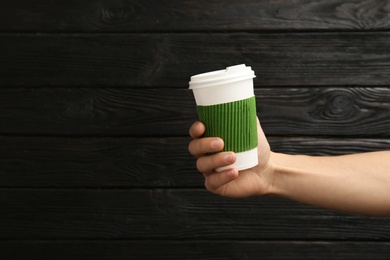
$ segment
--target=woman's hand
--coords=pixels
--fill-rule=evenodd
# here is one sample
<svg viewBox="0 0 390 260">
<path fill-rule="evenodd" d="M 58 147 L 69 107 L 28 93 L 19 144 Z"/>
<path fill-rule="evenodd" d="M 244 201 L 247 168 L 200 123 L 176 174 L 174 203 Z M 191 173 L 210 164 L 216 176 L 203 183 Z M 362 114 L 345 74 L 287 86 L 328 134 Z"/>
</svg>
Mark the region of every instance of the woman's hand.
<svg viewBox="0 0 390 260">
<path fill-rule="evenodd" d="M 258 133 L 258 148 L 259 164 L 251 169 L 240 171 L 234 168 L 228 169 L 217 173 L 214 169 L 235 163 L 236 157 L 234 152 L 223 152 L 211 155 L 206 155 L 209 153 L 217 152 L 222 150 L 224 145 L 223 140 L 217 137 L 200 138 L 206 130 L 204 124 L 200 122 L 195 122 L 190 129 L 190 136 L 195 139 L 189 143 L 189 152 L 197 157 L 197 169 L 205 176 L 205 186 L 209 191 L 223 196 L 232 197 L 245 197 L 255 195 L 262 195 L 270 193 L 272 188 L 272 167 L 270 163 L 270 147 L 266 138 L 261 128 L 259 121 L 257 119 Z"/>
<path fill-rule="evenodd" d="M 258 195 L 270 194 L 283 197 L 311 205 L 353 213 L 369 215 L 390 216 L 390 151 L 382 151 L 334 156 L 320 156 L 292 155 L 270 152 L 270 147 L 258 121 L 258 149 L 259 163 L 256 167 L 239 172 L 235 169 L 230 169 L 217 173 L 214 169 L 234 163 L 236 158 L 234 152 L 223 152 L 210 155 L 206 154 L 223 150 L 223 141 L 218 137 L 201 138 L 205 130 L 205 126 L 201 122 L 196 122 L 191 126 L 190 135 L 194 138 L 189 145 L 189 151 L 198 158 L 197 163 L 198 170 L 204 175 L 206 188 L 211 192 L 229 197 L 243 197 Z"/>
</svg>

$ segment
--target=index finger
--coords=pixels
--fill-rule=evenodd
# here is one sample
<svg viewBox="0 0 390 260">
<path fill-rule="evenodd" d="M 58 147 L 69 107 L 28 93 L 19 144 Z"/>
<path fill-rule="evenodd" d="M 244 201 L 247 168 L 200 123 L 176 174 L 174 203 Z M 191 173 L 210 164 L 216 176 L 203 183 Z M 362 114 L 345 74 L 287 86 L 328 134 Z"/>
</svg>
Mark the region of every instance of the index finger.
<svg viewBox="0 0 390 260">
<path fill-rule="evenodd" d="M 193 123 L 189 131 L 190 136 L 193 138 L 197 138 L 201 137 L 204 133 L 205 131 L 205 127 L 203 123 L 199 121 Z"/>
</svg>

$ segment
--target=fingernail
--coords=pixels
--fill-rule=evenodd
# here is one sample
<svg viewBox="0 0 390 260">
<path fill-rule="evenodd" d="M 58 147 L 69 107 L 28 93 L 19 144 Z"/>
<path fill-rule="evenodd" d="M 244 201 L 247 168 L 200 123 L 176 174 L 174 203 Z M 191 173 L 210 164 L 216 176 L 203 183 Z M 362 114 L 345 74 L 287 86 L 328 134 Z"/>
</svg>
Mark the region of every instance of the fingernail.
<svg viewBox="0 0 390 260">
<path fill-rule="evenodd" d="M 194 126 L 194 130 L 198 132 L 200 129 L 200 124 L 198 123 L 197 122 Z"/>
<path fill-rule="evenodd" d="M 230 177 L 236 176 L 235 175 L 235 171 L 232 169 L 230 169 L 226 174 Z"/>
<path fill-rule="evenodd" d="M 220 145 L 220 141 L 219 140 L 215 140 L 211 142 L 211 147 L 214 149 L 219 149 Z"/>
<path fill-rule="evenodd" d="M 228 163 L 232 163 L 233 161 L 233 156 L 230 154 L 228 154 L 224 156 L 225 161 Z"/>
</svg>

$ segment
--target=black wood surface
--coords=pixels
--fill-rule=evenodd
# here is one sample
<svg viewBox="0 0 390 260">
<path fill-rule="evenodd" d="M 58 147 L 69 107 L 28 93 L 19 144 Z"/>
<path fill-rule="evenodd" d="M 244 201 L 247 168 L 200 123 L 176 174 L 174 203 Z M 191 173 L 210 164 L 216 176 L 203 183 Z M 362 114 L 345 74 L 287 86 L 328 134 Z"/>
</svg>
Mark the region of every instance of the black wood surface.
<svg viewBox="0 0 390 260">
<path fill-rule="evenodd" d="M 70 135 L 141 136 L 188 136 L 188 130 L 190 126 L 197 118 L 195 103 L 192 92 L 185 85 L 182 89 L 158 88 L 107 88 L 91 89 L 81 88 L 75 89 L 69 88 L 11 89 L 3 89 L 0 98 L 0 134 Z M 385 87 L 343 87 L 325 87 L 321 88 L 307 87 L 299 88 L 260 88 L 255 90 L 257 101 L 257 112 L 266 134 L 272 136 L 303 136 L 308 135 L 385 137 L 389 136 L 390 110 L 390 89 Z"/>
<path fill-rule="evenodd" d="M 0 189 L 0 204 L 2 211 L 0 217 L 1 239 L 23 239 L 34 240 L 45 239 L 141 239 L 164 240 L 171 239 L 206 240 L 210 239 L 239 240 L 243 239 L 258 240 L 366 240 L 387 241 L 390 237 L 390 222 L 386 218 L 349 215 L 299 204 L 284 199 L 273 197 L 256 197 L 244 199 L 229 199 L 211 194 L 203 189 L 137 189 L 133 190 L 57 189 Z"/>
<path fill-rule="evenodd" d="M 121 188 L 180 188 L 195 187 L 202 188 L 204 183 L 203 176 L 195 170 L 195 159 L 186 151 L 190 139 L 177 137 L 169 138 L 63 138 L 57 137 L 0 137 L 0 188 L 12 187 L 17 188 Z M 337 155 L 349 153 L 366 152 L 388 149 L 390 145 L 389 139 L 358 139 L 336 138 L 296 138 L 279 138 L 275 137 L 269 139 L 272 151 L 294 154 L 323 155 Z"/>
<path fill-rule="evenodd" d="M 388 86 L 390 82 L 388 75 L 390 68 L 390 32 L 334 33 L 300 33 L 185 33 L 121 34 L 6 34 L 1 36 L 0 51 L 2 62 L 0 66 L 0 86 L 5 87 L 17 86 L 30 87 L 34 86 L 105 87 L 113 86 L 128 87 L 165 87 L 186 88 L 191 75 L 224 68 L 231 65 L 245 63 L 253 67 L 257 75 L 256 86 L 292 86 L 311 85 L 332 86 L 349 85 L 371 86 L 375 85 Z"/>
<path fill-rule="evenodd" d="M 225 31 L 248 30 L 374 30 L 390 29 L 390 23 L 388 17 L 388 1 L 372 0 L 368 1 L 362 0 L 345 1 L 341 0 L 322 0 L 318 1 L 302 0 L 294 1 L 284 0 L 274 1 L 268 0 L 264 1 L 244 0 L 240 1 L 228 0 L 202 0 L 198 1 L 158 0 L 104 0 L 96 1 L 88 0 L 80 1 L 74 0 L 58 3 L 47 0 L 41 1 L 37 4 L 26 0 L 14 0 L 3 3 L 0 12 L 0 30 L 4 32 L 96 32 L 125 32 L 188 31 L 200 31 L 221 30 Z"/>
<path fill-rule="evenodd" d="M 55 259 L 59 260 L 76 259 L 105 259 L 109 260 L 130 259 L 138 259 L 142 260 L 159 259 L 163 260 L 170 259 L 178 260 L 187 259 L 223 260 L 250 259 L 295 259 L 299 260 L 304 259 L 369 259 L 373 258 L 378 259 L 388 259 L 390 244 L 389 242 L 360 242 L 320 241 L 316 242 L 308 241 L 109 241 L 80 241 L 59 241 L 53 242 L 49 241 L 5 242 L 0 242 L 0 246 L 4 248 L 0 253 L 0 257 L 10 260 L 31 259 Z"/>
<path fill-rule="evenodd" d="M 187 87 L 191 75 L 243 63 L 252 66 L 256 73 L 255 88 L 258 115 L 273 151 L 294 154 L 321 155 L 337 155 L 390 149 L 389 131 L 390 121 L 390 5 L 388 1 L 342 0 L 298 1 L 218 0 L 184 1 L 176 0 L 116 0 L 48 1 L 6 0 L 1 3 L 0 22 L 0 259 L 298 259 L 388 259 L 390 251 L 390 219 L 353 215 L 301 204 L 272 196 L 241 199 L 227 199 L 208 193 L 203 186 L 204 178 L 195 168 L 195 158 L 188 153 L 188 128 L 197 118 L 193 96 Z"/>
</svg>

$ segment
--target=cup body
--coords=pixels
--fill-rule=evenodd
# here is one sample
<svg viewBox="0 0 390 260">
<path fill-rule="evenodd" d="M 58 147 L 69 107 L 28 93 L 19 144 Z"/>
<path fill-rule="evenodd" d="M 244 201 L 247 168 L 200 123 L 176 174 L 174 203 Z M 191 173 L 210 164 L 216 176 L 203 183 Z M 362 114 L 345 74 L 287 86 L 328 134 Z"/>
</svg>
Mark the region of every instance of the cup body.
<svg viewBox="0 0 390 260">
<path fill-rule="evenodd" d="M 258 156 L 257 147 L 258 145 L 256 111 L 256 103 L 253 84 L 254 73 L 251 69 L 243 64 L 229 67 L 224 70 L 215 71 L 192 76 L 190 83 L 190 88 L 193 92 L 197 106 L 198 118 L 206 125 L 205 137 L 221 137 L 224 141 L 224 149 L 221 151 L 232 151 L 236 153 L 236 161 L 234 164 L 216 169 L 218 172 L 230 168 L 237 168 L 239 171 L 254 167 L 258 164 Z"/>
</svg>

